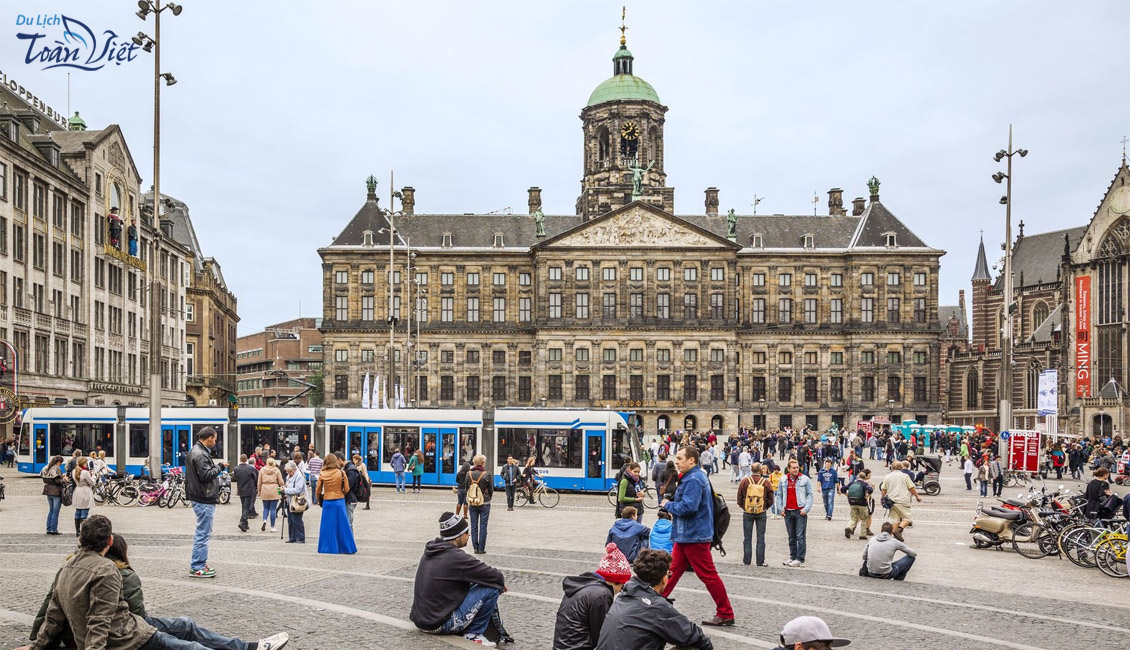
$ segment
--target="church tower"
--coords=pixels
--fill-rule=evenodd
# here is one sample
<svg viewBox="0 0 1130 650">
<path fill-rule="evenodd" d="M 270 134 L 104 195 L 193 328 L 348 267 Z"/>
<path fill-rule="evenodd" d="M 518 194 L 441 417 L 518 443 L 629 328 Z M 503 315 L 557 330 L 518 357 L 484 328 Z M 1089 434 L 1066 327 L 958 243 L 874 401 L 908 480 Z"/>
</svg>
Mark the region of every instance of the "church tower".
<svg viewBox="0 0 1130 650">
<path fill-rule="evenodd" d="M 666 187 L 664 164 L 663 129 L 667 108 L 661 104 L 657 94 L 650 84 L 633 74 L 634 58 L 626 46 L 625 26 L 621 25 L 620 49 L 613 56 L 613 76 L 596 87 L 580 115 L 584 141 L 584 164 L 581 192 L 576 205 L 576 213 L 588 220 L 636 200 L 644 200 L 670 212 L 674 211 L 673 188 Z M 639 195 L 635 194 L 635 175 L 639 175 Z"/>
<path fill-rule="evenodd" d="M 998 337 L 995 331 L 995 315 L 989 313 L 989 299 L 992 288 L 992 279 L 987 262 L 987 258 L 982 235 L 978 251 L 974 273 L 971 279 L 972 285 L 972 344 L 974 349 L 986 350 L 998 347 Z"/>
</svg>

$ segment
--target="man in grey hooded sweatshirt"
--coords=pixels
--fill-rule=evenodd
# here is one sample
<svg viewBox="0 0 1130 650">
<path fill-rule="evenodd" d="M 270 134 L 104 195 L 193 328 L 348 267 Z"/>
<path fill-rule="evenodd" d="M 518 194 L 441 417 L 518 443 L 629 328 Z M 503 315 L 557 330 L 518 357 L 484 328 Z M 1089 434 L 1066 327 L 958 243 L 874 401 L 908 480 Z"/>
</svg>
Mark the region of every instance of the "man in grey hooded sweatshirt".
<svg viewBox="0 0 1130 650">
<path fill-rule="evenodd" d="M 881 579 L 903 580 L 915 561 L 916 552 L 893 536 L 893 525 L 889 522 L 884 522 L 881 529 L 881 533 L 870 540 L 866 546 L 863 555 L 864 564 L 869 577 Z M 893 560 L 897 551 L 901 551 L 906 555 L 898 560 Z"/>
</svg>

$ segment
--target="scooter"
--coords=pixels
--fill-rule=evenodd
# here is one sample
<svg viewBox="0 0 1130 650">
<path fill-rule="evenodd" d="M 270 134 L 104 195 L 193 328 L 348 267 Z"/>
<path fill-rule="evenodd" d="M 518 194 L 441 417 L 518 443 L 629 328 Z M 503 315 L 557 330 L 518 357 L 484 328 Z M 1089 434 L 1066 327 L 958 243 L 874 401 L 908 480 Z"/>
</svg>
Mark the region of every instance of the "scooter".
<svg viewBox="0 0 1130 650">
<path fill-rule="evenodd" d="M 973 547 L 978 549 L 982 548 L 999 547 L 1012 543 L 1012 534 L 1015 528 L 1029 521 L 1029 516 L 1026 509 L 1032 504 L 1024 504 L 1025 507 L 1015 510 L 1008 510 L 991 506 L 986 507 L 979 503 L 977 512 L 970 532 L 973 538 Z"/>
</svg>

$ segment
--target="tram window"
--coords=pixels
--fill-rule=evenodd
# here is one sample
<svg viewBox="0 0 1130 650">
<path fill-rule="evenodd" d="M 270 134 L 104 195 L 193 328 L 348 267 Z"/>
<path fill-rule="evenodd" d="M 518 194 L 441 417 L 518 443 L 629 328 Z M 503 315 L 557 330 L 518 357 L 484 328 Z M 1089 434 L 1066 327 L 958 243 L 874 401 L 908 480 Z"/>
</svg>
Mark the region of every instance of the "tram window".
<svg viewBox="0 0 1130 650">
<path fill-rule="evenodd" d="M 326 451 L 326 453 L 332 453 L 338 451 L 343 451 L 345 446 L 345 441 L 346 427 L 342 425 L 331 425 L 330 430 L 330 443 L 329 447 Z"/>
<path fill-rule="evenodd" d="M 423 449 L 425 458 L 424 469 L 425 473 L 434 473 L 436 470 L 436 434 L 429 433 L 424 435 Z"/>
<path fill-rule="evenodd" d="M 379 461 L 380 463 L 379 446 L 380 440 L 379 436 L 374 435 L 368 438 L 369 446 L 365 462 L 367 470 L 372 471 L 380 471 Z"/>
<path fill-rule="evenodd" d="M 32 428 L 25 422 L 21 428 L 17 453 L 21 456 L 27 456 L 31 454 L 31 438 Z"/>
<path fill-rule="evenodd" d="M 580 469 L 583 463 L 582 432 L 578 430 L 556 429 L 499 429 L 499 445 L 497 461 L 499 465 L 505 463 L 508 455 L 512 455 L 523 465 L 530 456 L 535 457 L 536 466 L 549 468 Z"/>
<path fill-rule="evenodd" d="M 149 431 L 149 425 L 135 423 L 129 425 L 129 456 L 136 458 L 146 458 L 149 454 L 149 443 L 148 439 Z"/>
<path fill-rule="evenodd" d="M 622 428 L 617 428 L 613 430 L 611 437 L 612 445 L 611 452 L 612 468 L 619 470 L 623 465 L 631 460 L 632 455 L 628 429 Z"/>
<path fill-rule="evenodd" d="M 501 466 L 506 463 L 508 456 L 513 456 L 523 468 L 528 458 L 535 456 L 536 444 L 536 430 L 530 429 L 508 428 L 497 428 L 498 438 L 497 465 Z"/>
<path fill-rule="evenodd" d="M 211 448 L 211 456 L 214 458 L 222 458 L 224 455 L 223 437 L 224 439 L 224 425 L 203 424 L 199 423 L 192 425 L 192 439 L 191 444 L 195 444 L 199 432 L 205 428 L 210 427 L 217 432 L 216 444 Z"/>
<path fill-rule="evenodd" d="M 240 429 L 241 435 L 241 453 L 250 456 L 254 453 L 255 448 L 259 446 L 268 445 L 275 451 L 277 461 L 284 461 L 290 458 L 296 445 L 302 450 L 308 448 L 311 435 L 311 425 L 284 424 L 280 425 L 254 424 L 242 424 Z M 222 455 L 222 448 L 218 441 L 217 445 Z M 344 435 L 340 444 L 344 445 Z M 214 449 L 213 456 L 218 453 Z"/>
<path fill-rule="evenodd" d="M 441 447 L 442 453 L 441 462 L 441 472 L 450 474 L 455 472 L 455 435 L 451 433 L 445 433 L 441 435 Z"/>
<path fill-rule="evenodd" d="M 384 427 L 384 439 L 383 462 L 390 463 L 394 450 L 398 448 L 406 459 L 414 452 L 418 445 L 419 437 L 419 428 L 392 427 Z"/>
<path fill-rule="evenodd" d="M 460 459 L 461 463 L 471 461 L 477 452 L 475 441 L 476 435 L 476 429 L 464 427 L 459 429 L 459 437 Z"/>
<path fill-rule="evenodd" d="M 82 450 L 83 454 L 89 456 L 90 451 L 105 451 L 108 456 L 113 456 L 113 425 L 109 423 L 51 423 L 50 428 L 50 455 L 57 455 L 70 456 L 76 450 Z"/>
</svg>

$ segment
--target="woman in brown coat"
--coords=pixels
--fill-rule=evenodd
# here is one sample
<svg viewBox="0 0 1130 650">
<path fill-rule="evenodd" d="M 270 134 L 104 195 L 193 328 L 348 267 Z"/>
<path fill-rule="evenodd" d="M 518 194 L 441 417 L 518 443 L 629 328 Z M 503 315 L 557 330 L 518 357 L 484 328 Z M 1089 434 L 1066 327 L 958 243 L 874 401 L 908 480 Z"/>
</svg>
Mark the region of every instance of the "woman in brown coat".
<svg viewBox="0 0 1130 650">
<path fill-rule="evenodd" d="M 277 508 L 281 497 L 281 491 L 284 486 L 285 482 L 274 458 L 268 458 L 266 464 L 259 473 L 257 481 L 258 489 L 258 494 L 263 503 L 263 522 L 260 531 L 265 531 L 269 521 L 271 533 L 277 532 L 276 525 Z"/>
<path fill-rule="evenodd" d="M 67 481 L 62 465 L 63 461 L 63 456 L 54 456 L 47 467 L 39 474 L 44 484 L 42 494 L 48 498 L 49 510 L 46 525 L 46 535 L 59 535 L 58 522 L 62 501 L 62 493 Z"/>
</svg>

